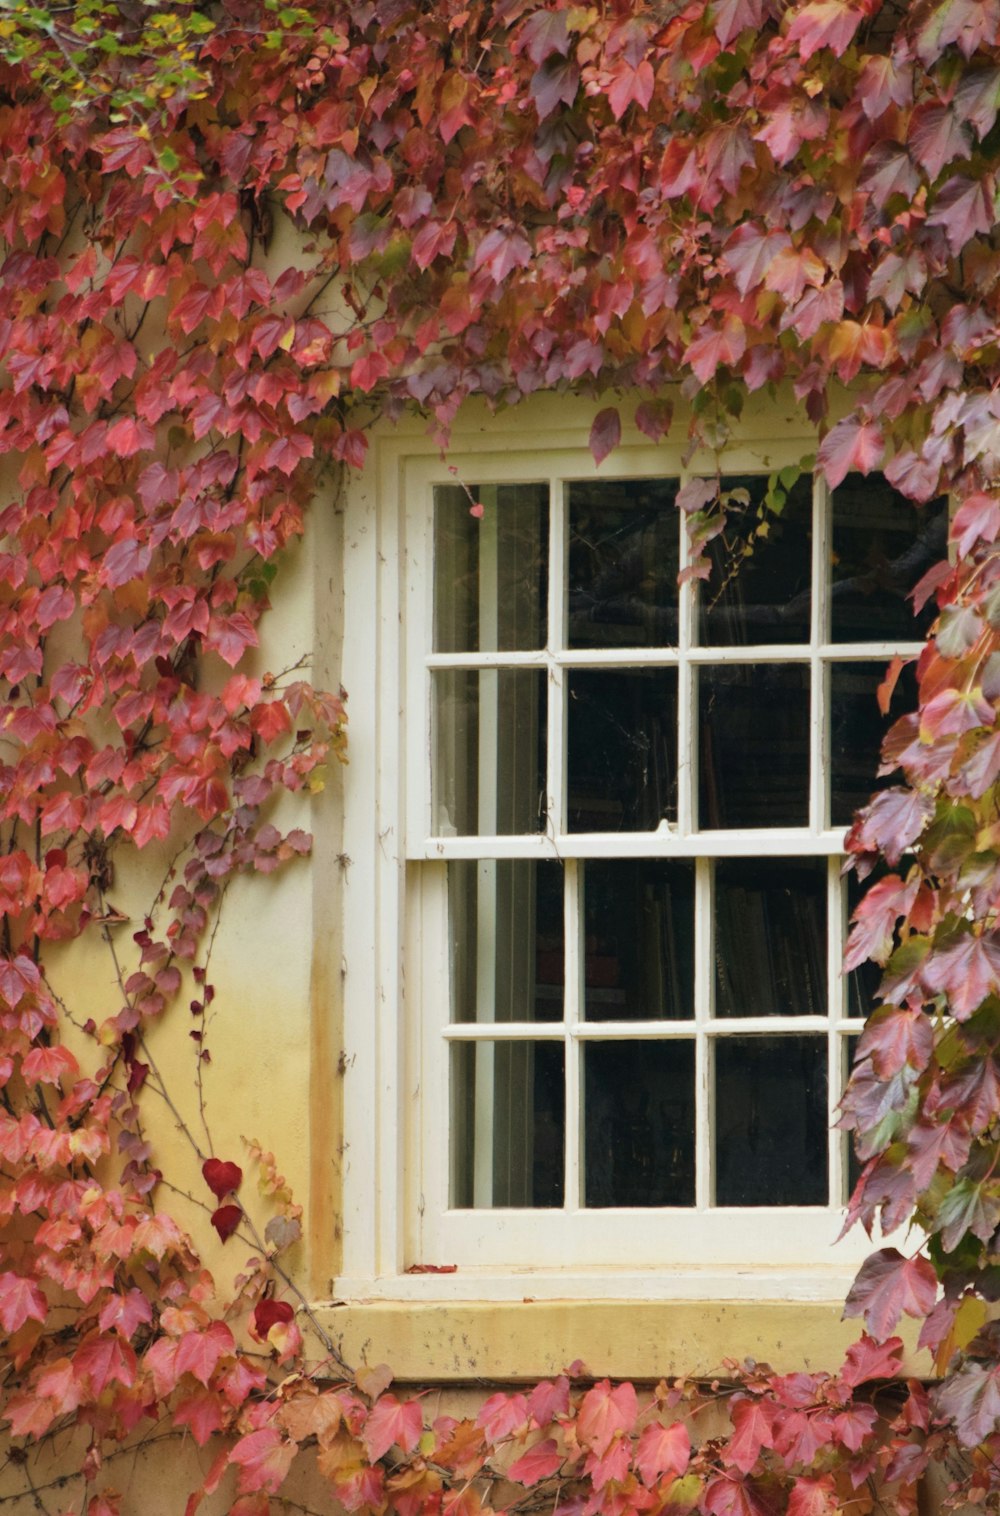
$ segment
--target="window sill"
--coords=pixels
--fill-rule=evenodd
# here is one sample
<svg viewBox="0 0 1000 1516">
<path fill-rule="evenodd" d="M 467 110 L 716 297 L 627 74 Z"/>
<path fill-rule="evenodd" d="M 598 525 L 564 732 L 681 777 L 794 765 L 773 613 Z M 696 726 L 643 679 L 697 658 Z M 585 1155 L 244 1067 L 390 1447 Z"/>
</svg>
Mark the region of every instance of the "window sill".
<svg viewBox="0 0 1000 1516">
<path fill-rule="evenodd" d="M 418 1383 L 478 1380 L 527 1381 L 554 1375 L 578 1360 L 592 1376 L 649 1380 L 671 1375 L 724 1376 L 724 1360 L 751 1358 L 781 1372 L 834 1370 L 860 1331 L 860 1322 L 841 1320 L 844 1290 L 837 1291 L 832 1271 L 813 1271 L 813 1290 L 808 1296 L 805 1281 L 757 1270 L 713 1279 L 713 1272 L 688 1271 L 682 1276 L 639 1273 L 632 1279 L 601 1280 L 573 1274 L 550 1280 L 528 1272 L 498 1280 L 467 1272 L 460 1286 L 457 1275 L 420 1275 L 368 1284 L 369 1292 L 316 1307 L 323 1326 L 338 1340 L 347 1362 L 389 1363 L 399 1381 Z M 905 1322 L 900 1331 L 906 1345 L 902 1373 L 927 1376 L 931 1370 L 927 1353 L 916 1353 L 916 1328 Z M 542 1288 L 560 1288 L 562 1298 L 542 1298 Z M 824 1298 L 815 1292 L 824 1285 L 830 1290 Z M 343 1296 L 349 1281 L 340 1281 Z M 479 1285 L 479 1298 L 469 1295 Z M 732 1298 L 742 1288 L 745 1298 Z"/>
</svg>

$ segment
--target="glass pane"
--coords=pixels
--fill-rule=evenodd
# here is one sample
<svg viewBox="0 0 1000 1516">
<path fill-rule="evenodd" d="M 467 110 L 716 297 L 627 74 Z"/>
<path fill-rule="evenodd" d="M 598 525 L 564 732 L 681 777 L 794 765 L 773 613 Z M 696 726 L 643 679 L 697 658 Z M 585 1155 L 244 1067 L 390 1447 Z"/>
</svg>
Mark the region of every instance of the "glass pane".
<svg viewBox="0 0 1000 1516">
<path fill-rule="evenodd" d="M 855 1135 L 853 1131 L 848 1131 L 843 1134 L 846 1160 L 845 1172 L 846 1190 L 842 1203 L 846 1204 L 858 1181 L 863 1167 L 862 1161 L 858 1158 L 855 1148 Z M 843 1060 L 842 1088 L 845 1088 L 851 1073 L 859 1039 L 857 1035 L 844 1037 L 842 1054 Z"/>
<path fill-rule="evenodd" d="M 448 863 L 448 881 L 451 946 L 452 1021 L 551 1021 L 562 1019 L 564 974 L 563 871 L 561 863 L 523 860 L 468 860 Z"/>
<path fill-rule="evenodd" d="M 917 693 L 915 667 L 912 663 L 904 668 L 895 687 L 888 717 L 883 717 L 878 707 L 877 690 L 886 673 L 885 662 L 834 664 L 830 672 L 830 813 L 832 825 L 849 825 L 855 810 L 868 803 L 874 791 L 899 781 L 899 774 L 878 777 L 881 745 L 886 732 L 899 716 L 916 709 Z"/>
<path fill-rule="evenodd" d="M 694 1202 L 694 1043 L 683 1041 L 589 1043 L 584 1045 L 585 1089 L 584 1130 L 586 1207 L 692 1206 Z"/>
<path fill-rule="evenodd" d="M 676 820 L 677 670 L 672 668 L 628 671 L 573 671 L 567 677 L 568 735 L 568 825 L 570 831 L 629 831 L 656 830 L 662 820 Z"/>
<path fill-rule="evenodd" d="M 907 596 L 923 575 L 947 555 L 947 504 L 944 498 L 916 507 L 896 492 L 882 475 L 850 474 L 833 493 L 831 639 L 836 642 L 871 640 L 886 641 L 923 640 L 938 610 L 933 597 L 917 617 Z"/>
<path fill-rule="evenodd" d="M 489 1041 L 452 1044 L 452 1206 L 464 1208 L 555 1207 L 563 1203 L 564 1099 L 564 1056 L 562 1043 Z"/>
<path fill-rule="evenodd" d="M 715 1016 L 722 1017 L 826 1015 L 826 912 L 827 868 L 826 859 L 726 859 L 715 864 Z"/>
<path fill-rule="evenodd" d="M 658 860 L 589 860 L 584 867 L 584 1015 L 589 1020 L 665 1019 L 693 1017 L 694 867 L 689 862 L 669 863 Z"/>
<path fill-rule="evenodd" d="M 568 647 L 675 646 L 678 640 L 679 524 L 675 503 L 679 481 L 675 479 L 646 479 L 642 480 L 573 482 L 567 486 L 569 526 L 568 561 Z"/>
<path fill-rule="evenodd" d="M 543 676 L 540 670 L 440 670 L 433 672 L 433 822 L 436 835 L 503 835 L 539 832 L 545 825 L 545 713 Z"/>
<path fill-rule="evenodd" d="M 723 490 L 745 490 L 749 502 L 739 514 L 731 514 L 725 532 L 708 545 L 711 574 L 700 590 L 700 639 L 704 646 L 809 642 L 812 523 L 812 482 L 809 476 L 801 478 L 791 490 L 779 517 L 763 510 L 767 479 L 759 476 L 723 478 Z"/>
<path fill-rule="evenodd" d="M 827 1088 L 826 1039 L 820 1036 L 768 1036 L 720 1038 L 715 1043 L 715 1116 L 716 1204 L 722 1206 L 826 1205 L 828 1201 L 827 1152 Z"/>
<path fill-rule="evenodd" d="M 542 648 L 546 637 L 548 533 L 548 489 L 542 484 L 471 486 L 469 494 L 462 486 L 446 486 L 435 489 L 434 556 L 434 645 L 437 652 L 502 651 Z M 480 518 L 469 512 L 474 502 L 484 506 Z"/>
<path fill-rule="evenodd" d="M 804 826 L 808 823 L 809 744 L 809 670 L 807 665 L 760 664 L 702 668 L 699 673 L 699 821 L 702 829 Z"/>
</svg>

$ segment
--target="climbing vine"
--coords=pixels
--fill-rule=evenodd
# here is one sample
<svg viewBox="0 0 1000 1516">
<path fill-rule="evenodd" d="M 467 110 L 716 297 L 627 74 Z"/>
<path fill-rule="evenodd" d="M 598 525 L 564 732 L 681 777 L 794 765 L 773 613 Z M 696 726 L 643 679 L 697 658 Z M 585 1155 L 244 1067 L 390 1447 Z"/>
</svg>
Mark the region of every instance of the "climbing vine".
<svg viewBox="0 0 1000 1516">
<path fill-rule="evenodd" d="M 885 1503 L 913 1510 L 917 1478 L 952 1444 L 966 1449 L 960 1496 L 994 1503 L 1000 1491 L 1000 1344 L 986 1307 L 1000 1298 L 1000 731 L 1000 248 L 995 227 L 1000 136 L 1000 0 L 715 0 L 709 3 L 364 0 L 299 7 L 240 0 L 205 6 L 98 0 L 47 7 L 7 0 L 0 12 L 0 449 L 5 463 L 0 546 L 0 1208 L 6 1488 L 48 1509 L 103 1516 L 138 1508 L 115 1492 L 121 1452 L 188 1435 L 212 1457 L 186 1512 L 217 1491 L 236 1516 L 299 1500 L 293 1474 L 306 1459 L 348 1512 L 522 1512 L 826 1516 Z M 286 1256 L 301 1234 L 299 1211 L 270 1153 L 220 1153 L 186 1125 L 219 1244 L 240 1238 L 241 1269 L 226 1287 L 207 1273 L 180 1224 L 143 1115 L 148 1094 L 172 1100 L 147 1035 L 154 1024 L 182 1021 L 203 1070 L 214 922 L 228 884 L 309 851 L 307 829 L 282 824 L 284 797 L 308 797 L 345 751 L 345 697 L 313 688 L 303 667 L 260 673 L 254 658 L 277 567 L 325 476 L 365 462 L 367 419 L 420 411 L 441 443 L 466 397 L 507 407 L 543 388 L 602 396 L 590 443 L 599 464 L 618 444 L 625 404 L 642 433 L 659 440 L 682 399 L 694 448 L 722 453 L 749 393 L 789 385 L 818 430 L 818 463 L 829 483 L 878 468 L 913 501 L 953 496 L 952 553 L 916 589 L 940 614 L 917 666 L 920 708 L 893 725 L 883 756 L 896 781 L 859 814 L 848 843 L 860 875 L 879 869 L 859 908 L 847 954 L 885 967 L 880 1005 L 863 1036 L 844 1114 L 864 1163 L 850 1217 L 914 1231 L 864 1264 L 845 1307 L 868 1328 L 836 1372 L 782 1375 L 733 1362 L 719 1386 L 589 1384 L 582 1366 L 528 1391 L 491 1396 L 472 1419 L 433 1415 L 425 1398 L 396 1396 L 387 1370 L 347 1365 L 299 1293 Z M 52 957 L 81 936 L 105 945 L 116 990 L 99 1020 L 55 994 Z M 163 882 L 138 928 L 115 907 L 114 872 L 136 849 L 164 859 Z M 944 1377 L 934 1390 L 896 1383 L 900 1316 L 915 1317 Z M 688 498 L 692 541 L 703 545 L 724 526 L 725 502 L 704 489 Z M 250 1163 L 271 1209 L 260 1231 L 244 1196 Z"/>
</svg>

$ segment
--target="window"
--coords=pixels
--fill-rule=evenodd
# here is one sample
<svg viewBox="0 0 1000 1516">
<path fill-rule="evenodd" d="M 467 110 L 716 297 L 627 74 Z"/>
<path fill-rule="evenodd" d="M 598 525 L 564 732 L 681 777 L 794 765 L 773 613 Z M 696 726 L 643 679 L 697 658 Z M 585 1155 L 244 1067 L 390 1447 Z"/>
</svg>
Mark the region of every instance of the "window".
<svg viewBox="0 0 1000 1516">
<path fill-rule="evenodd" d="M 383 566 L 395 546 L 400 567 L 397 706 L 382 724 L 382 753 L 400 737 L 405 760 L 404 794 L 377 780 L 404 842 L 387 894 L 399 955 L 400 1007 L 380 1045 L 396 1076 L 380 1084 L 382 1149 L 399 1167 L 381 1223 L 381 1272 L 456 1264 L 461 1271 L 787 1268 L 830 1263 L 851 1179 L 847 1141 L 830 1126 L 872 988 L 864 976 L 839 974 L 853 883 L 841 878 L 843 830 L 873 788 L 886 725 L 913 704 L 912 669 L 900 680 L 889 719 L 880 716 L 875 693 L 891 654 L 919 651 L 929 613 L 915 618 L 906 594 L 945 550 L 943 503 L 916 511 L 879 478 L 850 477 L 833 493 L 807 476 L 791 482 L 779 517 L 761 511 L 769 474 L 808 451 L 809 439 L 736 453 L 722 484 L 743 507 L 711 549 L 709 579 L 677 584 L 688 553 L 677 492 L 691 475 L 664 467 L 665 449 L 626 446 L 596 474 L 585 451 L 526 440 L 520 449 L 493 447 L 454 460 L 461 482 L 436 458 L 402 456 L 393 481 L 405 543 L 382 541 Z M 383 628 L 395 627 L 390 596 L 378 603 Z"/>
</svg>

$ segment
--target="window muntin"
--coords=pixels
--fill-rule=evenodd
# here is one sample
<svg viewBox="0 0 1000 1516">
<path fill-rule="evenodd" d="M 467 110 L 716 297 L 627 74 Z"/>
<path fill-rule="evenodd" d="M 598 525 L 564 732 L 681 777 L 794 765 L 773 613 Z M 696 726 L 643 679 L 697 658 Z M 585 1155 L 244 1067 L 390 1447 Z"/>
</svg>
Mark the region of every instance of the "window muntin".
<svg viewBox="0 0 1000 1516">
<path fill-rule="evenodd" d="M 849 479 L 831 501 L 822 485 L 800 480 L 774 530 L 763 537 L 738 524 L 714 550 L 708 585 L 676 587 L 685 545 L 675 501 L 679 476 L 471 486 L 485 513 L 472 517 L 468 492 L 453 486 L 435 491 L 435 534 L 478 541 L 476 584 L 465 581 L 466 619 L 490 626 L 505 589 L 495 575 L 504 505 L 521 500 L 519 582 L 537 584 L 538 604 L 546 636 L 436 643 L 425 664 L 430 689 L 442 675 L 525 671 L 537 676 L 518 724 L 497 685 L 479 694 L 475 753 L 465 765 L 485 799 L 458 814 L 419 810 L 409 855 L 452 862 L 420 869 L 433 937 L 456 953 L 455 901 L 470 894 L 455 868 L 463 859 L 483 874 L 481 893 L 511 888 L 488 880 L 505 859 L 545 860 L 563 879 L 562 972 L 553 972 L 556 933 L 536 927 L 534 987 L 490 1010 L 489 974 L 457 1013 L 451 977 L 448 1015 L 428 1018 L 424 1057 L 450 1069 L 451 1140 L 433 1118 L 425 1126 L 425 1216 L 442 1215 L 449 1249 L 467 1235 L 472 1263 L 490 1215 L 502 1211 L 513 1248 L 543 1228 L 579 1241 L 581 1262 L 614 1262 L 616 1248 L 599 1222 L 609 1208 L 682 1221 L 691 1239 L 658 1256 L 691 1257 L 711 1242 L 713 1216 L 836 1214 L 847 1196 L 847 1149 L 828 1124 L 845 1079 L 846 1047 L 864 1012 L 859 982 L 845 987 L 839 974 L 847 908 L 838 857 L 849 809 L 866 798 L 861 762 L 874 762 L 884 726 L 873 696 L 890 653 L 917 651 L 919 631 L 871 609 L 872 585 L 888 584 L 897 602 L 935 559 L 942 507 L 914 514 L 881 480 Z M 476 957 L 501 963 L 489 910 L 477 910 Z M 767 482 L 762 474 L 726 477 L 726 488 L 746 491 L 753 520 Z M 435 796 L 442 786 L 439 696 L 430 697 Z M 718 962 L 735 938 L 744 985 L 722 982 Z M 629 940 L 602 899 L 631 901 L 635 938 Z M 448 576 L 435 572 L 435 627 L 448 622 Z M 520 774 L 520 819 L 498 795 L 515 770 Z M 877 504 L 871 542 L 864 542 L 863 495 L 870 485 Z M 531 983 L 531 946 L 508 973 Z M 666 897 L 656 870 L 687 870 Z M 734 577 L 727 565 L 752 535 L 752 552 Z M 788 1226 L 785 1240 L 836 1234 Z"/>
</svg>

